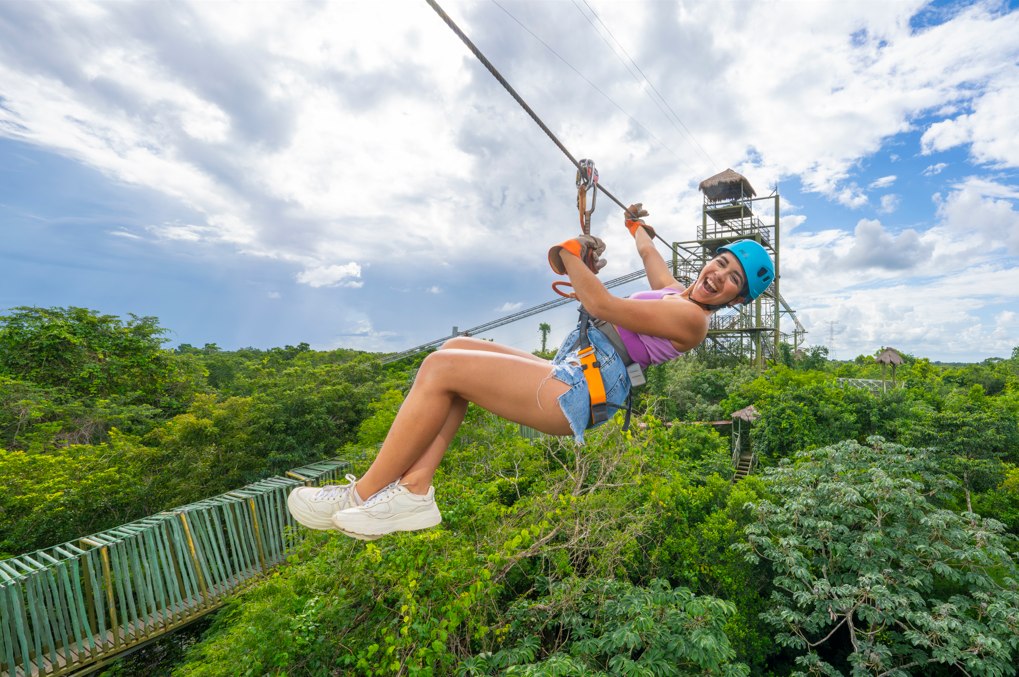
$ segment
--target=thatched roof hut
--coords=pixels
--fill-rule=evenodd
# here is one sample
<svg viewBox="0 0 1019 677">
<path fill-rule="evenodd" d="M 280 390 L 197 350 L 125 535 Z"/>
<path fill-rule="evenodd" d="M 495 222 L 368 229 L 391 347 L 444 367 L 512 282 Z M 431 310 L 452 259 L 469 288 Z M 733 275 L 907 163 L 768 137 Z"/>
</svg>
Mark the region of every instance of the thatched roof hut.
<svg viewBox="0 0 1019 677">
<path fill-rule="evenodd" d="M 889 347 L 883 350 L 875 359 L 878 363 L 882 364 L 882 389 L 885 390 L 885 373 L 887 365 L 891 364 L 892 370 L 892 382 L 894 386 L 896 382 L 896 367 L 904 363 L 904 361 L 900 353 L 893 348 Z"/>
<path fill-rule="evenodd" d="M 899 352 L 893 348 L 887 347 L 874 359 L 879 363 L 887 365 L 889 364 L 894 365 L 900 365 L 904 363 L 904 361 Z"/>
<path fill-rule="evenodd" d="M 742 409 L 732 413 L 732 420 L 740 420 L 751 423 L 759 418 L 760 414 L 752 404 Z"/>
<path fill-rule="evenodd" d="M 697 186 L 709 201 L 737 200 L 756 196 L 756 192 L 745 177 L 730 168 L 703 181 Z"/>
</svg>

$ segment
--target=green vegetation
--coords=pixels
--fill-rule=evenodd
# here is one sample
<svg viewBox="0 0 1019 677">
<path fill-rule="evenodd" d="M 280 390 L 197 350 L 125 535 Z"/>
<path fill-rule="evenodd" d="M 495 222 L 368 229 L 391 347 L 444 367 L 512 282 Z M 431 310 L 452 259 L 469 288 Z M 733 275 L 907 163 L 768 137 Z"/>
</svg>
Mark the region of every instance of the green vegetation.
<svg viewBox="0 0 1019 677">
<path fill-rule="evenodd" d="M 1003 675 L 1016 674 L 1019 646 L 1019 348 L 1008 358 L 950 367 L 907 355 L 894 384 L 870 355 L 834 364 L 820 348 L 796 354 L 786 346 L 776 364 L 761 372 L 701 354 L 650 371 L 629 432 L 611 424 L 590 433 L 584 448 L 562 439 L 526 439 L 517 427 L 472 407 L 435 480 L 444 523 L 436 529 L 366 542 L 313 532 L 289 563 L 232 601 L 209 622 L 124 660 L 106 674 L 199 675 L 549 675 Z M 83 309 L 17 308 L 0 321 L 0 557 L 81 536 L 322 458 L 340 456 L 362 473 L 380 445 L 411 381 L 415 363 L 383 367 L 375 356 L 349 351 L 312 352 L 306 344 L 270 350 L 223 351 L 214 345 L 167 350 L 155 318 L 114 318 Z M 750 404 L 761 414 L 749 436 L 759 463 L 753 475 L 735 483 L 726 428 L 709 425 Z M 884 393 L 841 385 L 839 377 L 888 380 Z"/>
<path fill-rule="evenodd" d="M 213 346 L 166 351 L 156 319 L 131 317 L 128 321 L 79 308 L 18 308 L 0 319 L 0 483 L 6 490 L 0 494 L 0 558 L 59 543 L 237 487 L 322 458 L 335 457 L 344 446 L 356 439 L 358 427 L 376 399 L 390 387 L 407 383 L 408 373 L 385 371 L 375 357 L 350 351 L 313 352 L 305 345 L 280 349 L 225 352 Z"/>
</svg>

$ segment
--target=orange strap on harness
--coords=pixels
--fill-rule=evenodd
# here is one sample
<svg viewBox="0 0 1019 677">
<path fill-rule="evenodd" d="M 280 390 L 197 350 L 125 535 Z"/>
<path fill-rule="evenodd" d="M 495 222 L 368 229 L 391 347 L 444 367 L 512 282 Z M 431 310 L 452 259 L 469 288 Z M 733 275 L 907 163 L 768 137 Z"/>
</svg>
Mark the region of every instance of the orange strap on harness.
<svg viewBox="0 0 1019 677">
<path fill-rule="evenodd" d="M 591 419 L 591 424 L 596 425 L 608 420 L 608 410 L 605 386 L 601 373 L 600 365 L 594 347 L 591 343 L 588 334 L 590 323 L 590 315 L 582 308 L 580 312 L 579 334 L 580 348 L 578 355 L 588 387 L 590 403 Z"/>
</svg>

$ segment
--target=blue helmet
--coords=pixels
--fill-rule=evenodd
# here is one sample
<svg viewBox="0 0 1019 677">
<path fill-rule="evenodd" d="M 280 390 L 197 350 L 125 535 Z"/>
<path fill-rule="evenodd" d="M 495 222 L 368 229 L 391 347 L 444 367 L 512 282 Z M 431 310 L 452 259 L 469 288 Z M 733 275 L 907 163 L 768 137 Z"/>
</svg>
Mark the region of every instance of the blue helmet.
<svg viewBox="0 0 1019 677">
<path fill-rule="evenodd" d="M 764 292 L 775 278 L 775 271 L 773 261 L 763 246 L 754 240 L 744 239 L 719 247 L 717 253 L 727 251 L 734 255 L 744 270 L 746 282 L 742 291 L 744 305 L 750 303 Z"/>
</svg>

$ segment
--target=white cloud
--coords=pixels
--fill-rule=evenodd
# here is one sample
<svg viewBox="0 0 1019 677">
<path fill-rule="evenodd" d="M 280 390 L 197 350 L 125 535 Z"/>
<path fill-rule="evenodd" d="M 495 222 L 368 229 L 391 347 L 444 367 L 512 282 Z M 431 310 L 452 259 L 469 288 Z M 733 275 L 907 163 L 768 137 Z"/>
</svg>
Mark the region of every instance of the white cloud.
<svg viewBox="0 0 1019 677">
<path fill-rule="evenodd" d="M 165 193 L 205 215 L 213 230 L 202 237 L 234 243 L 244 252 L 291 262 L 312 256 L 367 261 L 394 255 L 390 242 L 397 238 L 422 261 L 486 256 L 511 223 L 516 237 L 501 242 L 500 255 L 530 256 L 533 237 L 543 237 L 549 223 L 567 223 L 570 167 L 424 4 L 394 0 L 383 13 L 369 2 L 239 4 L 197 2 L 187 5 L 33 3 L 38 35 L 12 37 L 0 74 L 5 86 L 0 133 L 63 152 L 119 179 Z M 866 194 L 848 179 L 852 166 L 892 135 L 909 129 L 916 114 L 935 107 L 948 112 L 967 99 L 984 132 L 974 151 L 988 157 L 1011 157 L 1012 151 L 992 151 L 991 138 L 1010 143 L 1008 91 L 968 87 L 1004 77 L 1001 63 L 1015 62 L 1017 18 L 977 3 L 937 27 L 911 30 L 908 18 L 924 4 L 913 2 L 726 7 L 637 3 L 592 5 L 662 91 L 685 127 L 660 118 L 645 96 L 646 84 L 628 80 L 614 59 L 590 60 L 588 44 L 550 29 L 576 17 L 576 7 L 546 3 L 513 10 L 673 149 L 670 153 L 513 24 L 497 6 L 455 3 L 447 10 L 492 55 L 569 146 L 602 161 L 602 180 L 677 214 L 698 179 L 747 157 L 755 182 L 766 186 L 790 175 L 852 209 L 866 205 Z M 740 92 L 740 106 L 704 106 L 734 92 Z M 596 126 L 575 119 L 578 107 L 599 121 Z M 143 24 L 161 26 L 155 34 L 141 31 Z M 368 39 L 385 27 L 386 41 Z M 706 99 L 684 96 L 687 91 L 702 91 Z M 30 69 L 18 65 L 38 53 Z M 678 56 L 688 67 L 674 68 Z"/>
<path fill-rule="evenodd" d="M 1019 103 L 1019 66 L 1013 62 L 1001 79 L 998 86 L 975 98 L 972 105 L 972 113 L 961 115 L 932 124 L 924 133 L 921 140 L 922 153 L 927 154 L 946 150 L 965 144 L 970 144 L 970 151 L 975 161 L 999 167 L 1019 167 L 1019 140 L 1015 133 L 1016 108 Z"/>
<path fill-rule="evenodd" d="M 985 310 L 995 304 L 1019 305 L 1019 268 L 1006 269 L 992 265 L 977 265 L 964 268 L 931 282 L 915 278 L 907 278 L 856 291 L 852 295 L 840 296 L 829 303 L 804 305 L 798 314 L 810 333 L 808 343 L 815 345 L 828 345 L 829 322 L 836 321 L 841 329 L 836 338 L 836 351 L 838 359 L 849 359 L 859 354 L 870 354 L 880 346 L 889 345 L 918 356 L 940 355 L 947 359 L 954 354 L 963 356 L 972 354 L 973 346 L 978 346 L 981 354 L 1008 356 L 1019 340 L 1015 328 L 1015 319 L 1007 311 L 985 318 Z M 989 288 L 995 291 L 991 300 L 982 293 Z"/>
<path fill-rule="evenodd" d="M 399 336 L 394 332 L 377 330 L 369 318 L 355 314 L 347 320 L 347 326 L 345 330 L 337 334 L 329 344 L 319 349 L 332 350 L 340 348 L 376 351 L 393 351 L 395 347 L 390 345 L 393 339 Z"/>
<path fill-rule="evenodd" d="M 936 196 L 941 226 L 954 234 L 974 236 L 980 238 L 980 245 L 989 251 L 1004 250 L 1013 255 L 1019 255 L 1019 188 L 973 176 L 956 185 L 947 197 Z"/>
<path fill-rule="evenodd" d="M 494 310 L 497 312 L 502 313 L 510 313 L 518 310 L 523 307 L 523 302 L 507 302 L 503 304 Z"/>
<path fill-rule="evenodd" d="M 109 235 L 122 238 L 138 240 L 142 239 L 139 235 L 122 229 L 118 229 L 120 230 L 108 231 L 107 232 Z"/>
<path fill-rule="evenodd" d="M 339 286 L 357 288 L 364 284 L 360 279 L 361 273 L 361 266 L 354 261 L 343 265 L 324 265 L 311 267 L 298 273 L 296 277 L 297 281 L 315 288 Z"/>
<path fill-rule="evenodd" d="M 833 196 L 838 203 L 850 208 L 859 208 L 868 204 L 868 198 L 856 184 L 852 184 L 837 191 Z"/>
<path fill-rule="evenodd" d="M 919 233 L 912 229 L 907 229 L 896 235 L 888 232 L 879 221 L 863 219 L 856 226 L 852 245 L 846 255 L 837 263 L 852 270 L 877 268 L 894 271 L 908 270 L 921 266 L 930 259 L 933 252 L 933 244 L 923 242 Z"/>
<path fill-rule="evenodd" d="M 206 225 L 188 224 L 167 223 L 165 224 L 147 226 L 147 230 L 155 235 L 158 239 L 196 243 L 211 239 L 216 235 L 214 229 Z"/>
<path fill-rule="evenodd" d="M 882 196 L 880 199 L 880 206 L 878 211 L 883 214 L 889 214 L 894 212 L 897 210 L 901 200 L 900 196 L 895 194 L 888 194 Z"/>
<path fill-rule="evenodd" d="M 781 225 L 784 233 L 790 233 L 805 223 L 807 219 L 807 216 L 803 214 L 786 214 L 782 216 Z"/>
<path fill-rule="evenodd" d="M 517 275 L 545 274 L 544 247 L 577 231 L 572 167 L 428 7 L 416 0 L 373 2 L 150 3 L 54 2 L 0 3 L 0 136 L 63 154 L 113 180 L 157 193 L 193 215 L 147 229 L 162 248 L 222 245 L 221 251 L 265 258 L 291 268 L 299 284 L 374 292 L 362 284 L 361 267 L 384 261 L 406 265 L 408 298 L 444 293 L 425 272 L 474 264 L 508 265 Z M 896 187 L 897 195 L 881 195 L 877 211 L 902 220 L 848 222 L 798 205 L 783 205 L 783 285 L 818 323 L 844 312 L 847 347 L 876 322 L 892 337 L 952 340 L 984 336 L 1009 326 L 968 311 L 943 320 L 928 299 L 936 293 L 954 298 L 941 279 L 973 289 L 975 281 L 1012 280 L 1010 267 L 991 268 L 990 258 L 1019 253 L 1018 193 L 1005 177 L 973 176 L 939 191 L 935 224 L 900 213 L 900 196 L 909 190 L 907 162 L 917 150 L 932 156 L 923 174 L 935 178 L 949 165 L 935 154 L 963 146 L 984 169 L 1019 166 L 1015 120 L 1019 63 L 1019 13 L 985 1 L 953 7 L 938 25 L 916 29 L 910 21 L 927 0 L 880 3 L 671 3 L 590 1 L 592 6 L 668 100 L 682 127 L 647 100 L 648 83 L 634 82 L 611 55 L 590 59 L 593 33 L 560 31 L 579 18 L 571 3 L 517 3 L 511 10 L 626 110 L 616 109 L 490 3 L 450 2 L 446 8 L 575 154 L 597 159 L 603 183 L 625 202 L 643 200 L 652 212 L 651 220 L 669 240 L 694 240 L 700 220 L 698 181 L 729 165 L 746 174 L 762 194 L 788 181 L 854 210 L 868 206 L 867 191 Z M 593 225 L 609 244 L 607 276 L 630 272 L 640 264 L 615 206 L 601 198 Z M 905 158 L 892 176 L 860 178 L 890 146 Z M 365 344 L 387 341 L 367 317 L 349 333 Z M 920 149 L 888 144 L 900 134 L 922 133 Z M 988 298 L 968 299 L 972 308 L 990 308 Z M 105 232 L 132 238 L 127 229 Z"/>
</svg>

